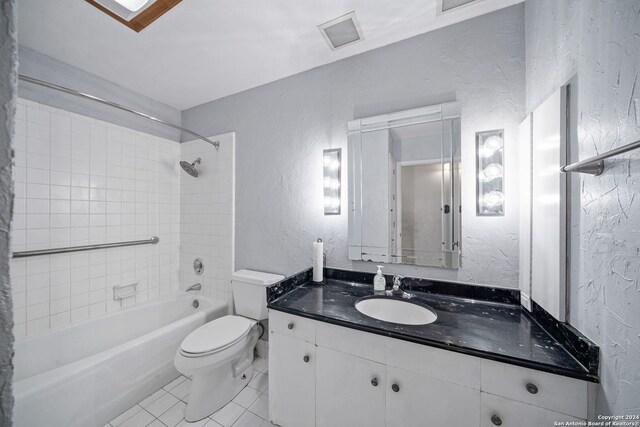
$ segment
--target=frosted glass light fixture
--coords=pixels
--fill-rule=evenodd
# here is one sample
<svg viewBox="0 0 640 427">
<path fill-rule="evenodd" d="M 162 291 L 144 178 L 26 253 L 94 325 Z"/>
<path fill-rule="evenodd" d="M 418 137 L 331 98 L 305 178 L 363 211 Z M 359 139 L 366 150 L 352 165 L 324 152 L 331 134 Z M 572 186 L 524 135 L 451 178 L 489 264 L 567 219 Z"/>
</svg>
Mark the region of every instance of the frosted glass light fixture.
<svg viewBox="0 0 640 427">
<path fill-rule="evenodd" d="M 115 0 L 116 2 L 127 9 L 132 12 L 136 12 L 139 10 L 149 2 L 149 0 Z"/>
<path fill-rule="evenodd" d="M 336 149 L 323 150 L 323 177 L 324 199 L 324 215 L 340 215 L 341 211 L 341 148 Z"/>
<path fill-rule="evenodd" d="M 483 199 L 483 203 L 488 207 L 496 207 L 502 205 L 504 202 L 504 194 L 498 191 L 492 191 L 484 195 Z"/>
<path fill-rule="evenodd" d="M 88 0 L 85 1 L 124 25 L 137 32 L 140 32 L 182 1 L 183 0 Z"/>
<path fill-rule="evenodd" d="M 493 135 L 486 139 L 482 147 L 479 148 L 479 153 L 484 157 L 489 157 L 498 150 L 503 147 L 503 138 L 497 135 Z"/>
<path fill-rule="evenodd" d="M 504 216 L 504 138 L 503 140 L 504 129 L 479 132 L 476 133 L 476 160 L 477 216 Z"/>
<path fill-rule="evenodd" d="M 501 178 L 503 175 L 503 169 L 502 165 L 496 163 L 492 163 L 483 170 L 481 174 L 481 178 L 485 181 L 490 181 L 494 179 Z"/>
</svg>

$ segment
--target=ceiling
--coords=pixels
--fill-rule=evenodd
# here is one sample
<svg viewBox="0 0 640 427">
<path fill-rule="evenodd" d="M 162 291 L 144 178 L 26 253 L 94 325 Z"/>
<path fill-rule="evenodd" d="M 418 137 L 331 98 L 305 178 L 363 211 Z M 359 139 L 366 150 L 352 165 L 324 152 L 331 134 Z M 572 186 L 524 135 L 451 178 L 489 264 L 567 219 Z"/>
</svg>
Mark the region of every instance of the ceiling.
<svg viewBox="0 0 640 427">
<path fill-rule="evenodd" d="M 439 137 L 442 133 L 443 122 L 438 119 L 437 121 L 397 127 L 390 129 L 391 138 L 395 141 L 409 140 L 419 138 L 427 138 L 437 136 Z"/>
<path fill-rule="evenodd" d="M 302 0 L 184 0 L 140 33 L 136 33 L 82 0 L 19 0 L 19 40 L 20 44 L 113 82 L 180 110 L 185 109 L 426 32 L 517 3 L 523 0 L 481 0 L 442 15 L 435 14 L 439 0 Z M 332 52 L 316 26 L 355 9 L 365 40 Z"/>
</svg>

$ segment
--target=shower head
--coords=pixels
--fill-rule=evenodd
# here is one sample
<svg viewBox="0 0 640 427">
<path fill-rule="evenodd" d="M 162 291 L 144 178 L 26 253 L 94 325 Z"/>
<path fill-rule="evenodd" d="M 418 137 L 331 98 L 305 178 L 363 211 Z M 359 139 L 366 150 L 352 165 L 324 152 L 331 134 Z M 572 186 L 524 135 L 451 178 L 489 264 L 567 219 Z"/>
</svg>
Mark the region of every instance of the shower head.
<svg viewBox="0 0 640 427">
<path fill-rule="evenodd" d="M 197 158 L 193 163 L 190 163 L 186 161 L 180 161 L 180 165 L 185 172 L 186 172 L 193 177 L 196 178 L 198 177 L 198 171 L 195 166 L 201 163 L 201 158 Z"/>
</svg>

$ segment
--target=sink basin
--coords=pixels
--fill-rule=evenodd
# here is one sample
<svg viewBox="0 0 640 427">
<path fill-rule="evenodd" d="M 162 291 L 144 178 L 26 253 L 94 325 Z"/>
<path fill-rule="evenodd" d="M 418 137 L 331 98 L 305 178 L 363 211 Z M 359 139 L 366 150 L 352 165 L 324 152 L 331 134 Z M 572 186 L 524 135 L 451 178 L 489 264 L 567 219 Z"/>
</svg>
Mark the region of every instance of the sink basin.
<svg viewBox="0 0 640 427">
<path fill-rule="evenodd" d="M 387 322 L 408 325 L 423 325 L 432 323 L 437 319 L 437 315 L 430 309 L 422 305 L 413 302 L 383 297 L 384 298 L 369 298 L 360 300 L 355 304 L 355 308 L 361 313 L 369 317 Z"/>
</svg>

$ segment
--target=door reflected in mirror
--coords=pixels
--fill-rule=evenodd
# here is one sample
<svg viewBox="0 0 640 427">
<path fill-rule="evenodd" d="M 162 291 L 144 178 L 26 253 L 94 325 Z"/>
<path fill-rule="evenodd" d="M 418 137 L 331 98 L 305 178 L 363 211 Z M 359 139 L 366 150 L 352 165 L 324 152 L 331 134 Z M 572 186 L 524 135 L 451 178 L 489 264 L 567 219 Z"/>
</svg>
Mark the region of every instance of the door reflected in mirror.
<svg viewBox="0 0 640 427">
<path fill-rule="evenodd" d="M 460 268 L 460 122 L 459 103 L 450 103 L 351 121 L 349 121 L 349 259 L 390 263 L 397 263 L 449 268 Z"/>
</svg>

